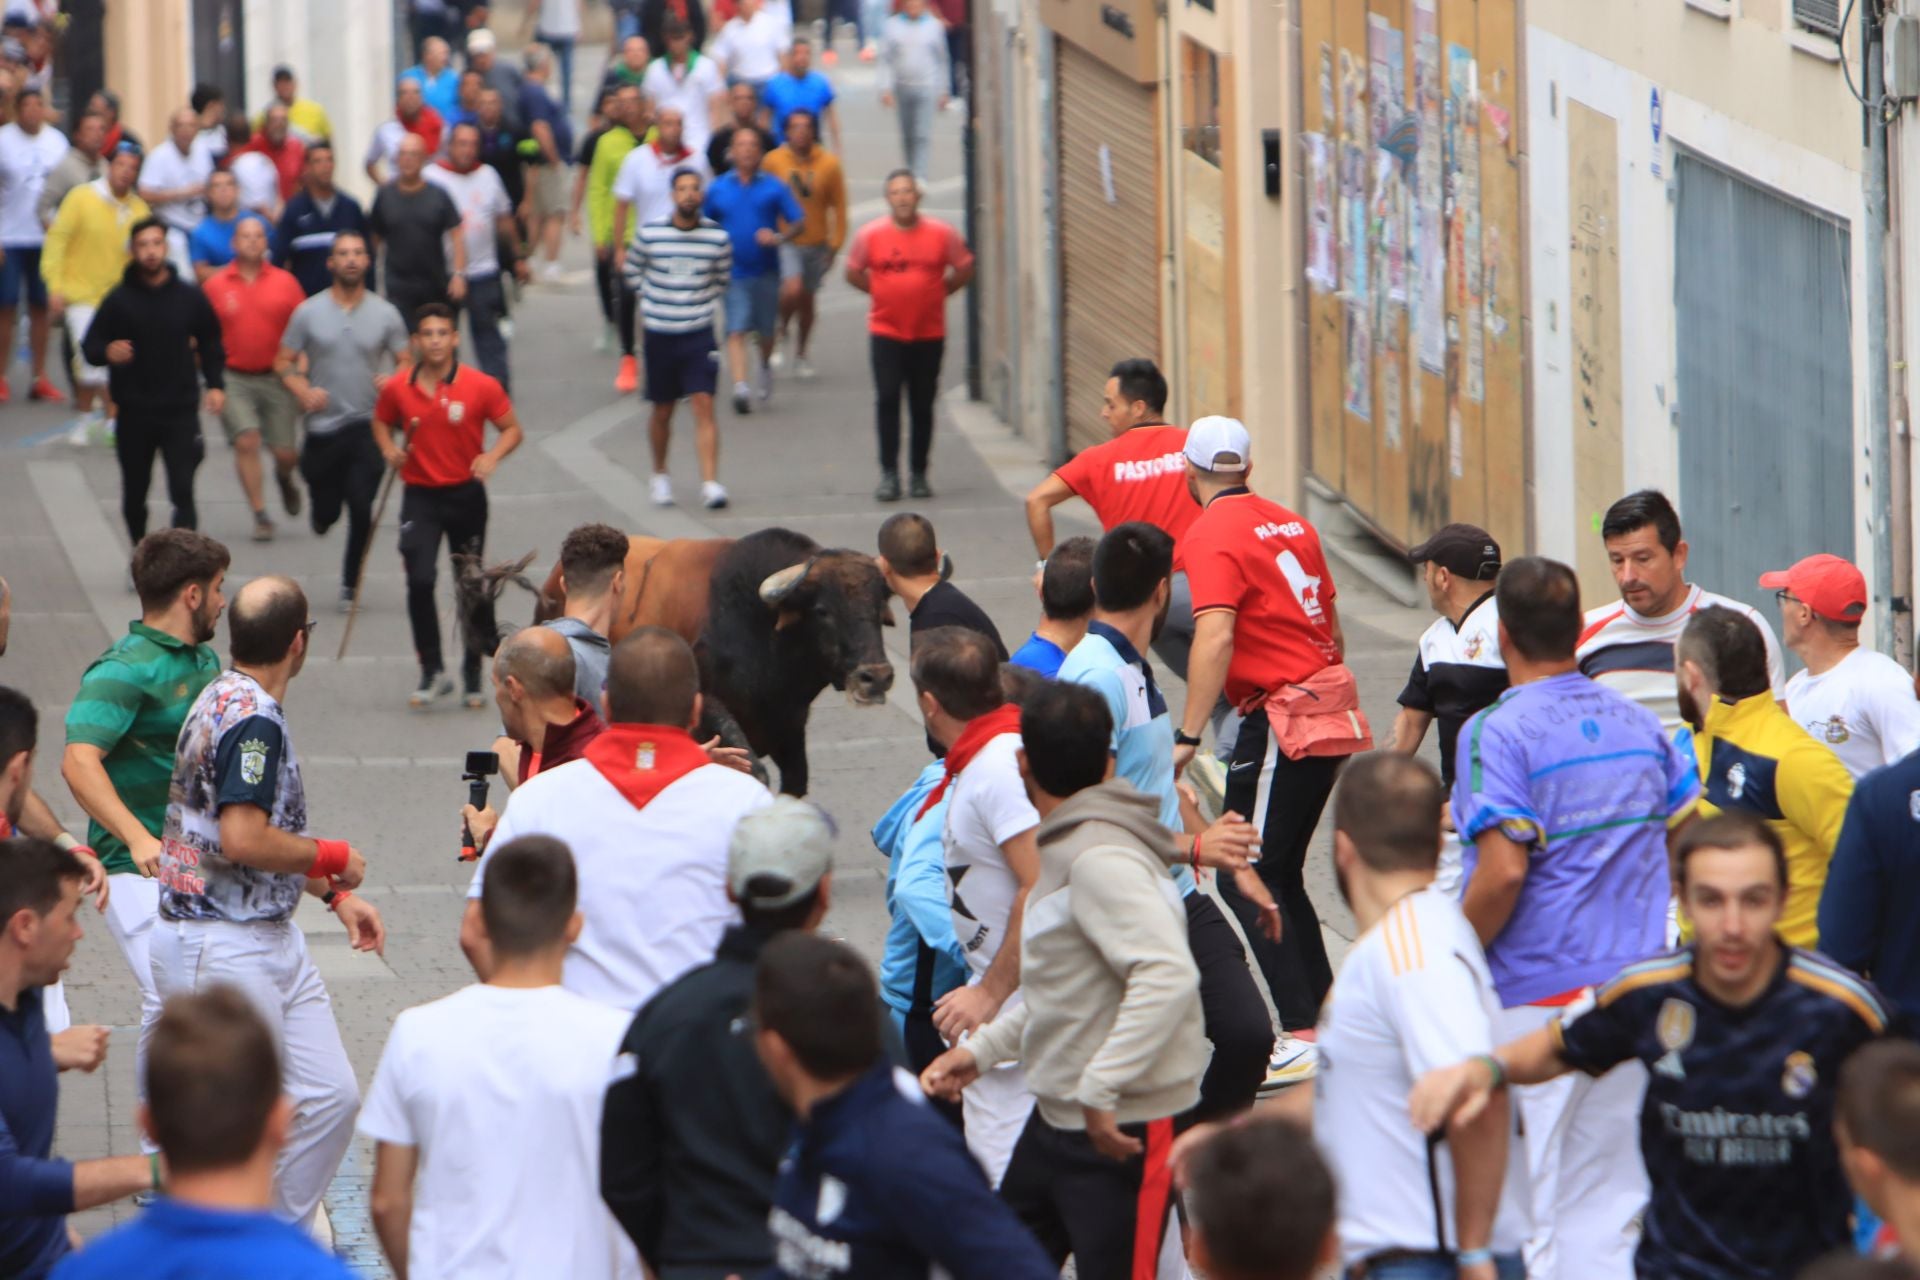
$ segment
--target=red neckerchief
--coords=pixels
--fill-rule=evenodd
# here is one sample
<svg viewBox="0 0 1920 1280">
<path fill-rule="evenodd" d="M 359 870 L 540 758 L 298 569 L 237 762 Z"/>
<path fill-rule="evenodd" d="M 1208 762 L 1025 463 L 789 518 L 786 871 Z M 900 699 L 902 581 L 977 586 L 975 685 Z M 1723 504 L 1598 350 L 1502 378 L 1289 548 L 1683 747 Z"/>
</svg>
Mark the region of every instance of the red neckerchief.
<svg viewBox="0 0 1920 1280">
<path fill-rule="evenodd" d="M 659 725 L 625 723 L 608 726 L 581 754 L 636 808 L 642 808 L 670 784 L 710 761 L 706 753 L 686 730 Z"/>
<path fill-rule="evenodd" d="M 15 833 L 11 820 L 4 813 L 0 813 L 0 840 L 12 838 Z"/>
<path fill-rule="evenodd" d="M 650 145 L 659 161 L 676 163 L 690 157 L 694 152 L 683 144 L 679 150 L 671 155 L 663 152 L 657 139 L 648 145 Z"/>
<path fill-rule="evenodd" d="M 949 749 L 945 758 L 945 772 L 939 784 L 932 790 L 915 816 L 916 821 L 936 806 L 962 771 L 989 742 L 1002 734 L 1018 732 L 1020 728 L 1020 712 L 1017 704 L 1007 703 L 992 711 L 970 721 Z"/>
</svg>

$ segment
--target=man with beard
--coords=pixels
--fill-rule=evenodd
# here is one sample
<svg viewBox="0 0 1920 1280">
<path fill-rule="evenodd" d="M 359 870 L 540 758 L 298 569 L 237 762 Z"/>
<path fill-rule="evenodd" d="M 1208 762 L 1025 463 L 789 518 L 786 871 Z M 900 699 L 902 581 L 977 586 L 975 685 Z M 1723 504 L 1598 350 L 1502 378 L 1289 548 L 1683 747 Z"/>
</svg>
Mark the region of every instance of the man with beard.
<svg viewBox="0 0 1920 1280">
<path fill-rule="evenodd" d="M 230 554 L 222 544 L 196 532 L 166 529 L 147 536 L 134 551 L 131 574 L 141 602 L 142 619 L 87 669 L 67 715 L 62 774 L 76 801 L 91 819 L 87 839 L 109 872 L 108 926 L 142 992 L 142 1028 L 149 1027 L 160 1010 L 149 963 L 150 940 L 158 903 L 157 874 L 175 746 L 188 711 L 203 688 L 219 674 L 220 662 L 211 645 L 225 601 L 222 588 Z"/>
</svg>

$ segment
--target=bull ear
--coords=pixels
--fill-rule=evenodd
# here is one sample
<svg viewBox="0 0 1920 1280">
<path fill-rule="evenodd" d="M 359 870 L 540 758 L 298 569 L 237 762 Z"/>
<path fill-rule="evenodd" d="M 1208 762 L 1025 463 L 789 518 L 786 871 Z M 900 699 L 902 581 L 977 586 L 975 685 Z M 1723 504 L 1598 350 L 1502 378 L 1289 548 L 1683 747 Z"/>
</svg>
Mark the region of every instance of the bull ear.
<svg viewBox="0 0 1920 1280">
<path fill-rule="evenodd" d="M 774 630 L 779 631 L 784 630 L 799 623 L 803 616 L 799 611 L 788 608 L 780 608 L 777 613 Z"/>
<path fill-rule="evenodd" d="M 759 595 L 763 602 L 777 608 L 799 585 L 813 566 L 814 560 L 810 558 L 805 562 L 775 572 L 764 579 L 759 588 Z"/>
<path fill-rule="evenodd" d="M 946 582 L 952 577 L 954 570 L 954 563 L 951 556 L 943 551 L 940 555 L 939 566 L 939 581 Z"/>
</svg>

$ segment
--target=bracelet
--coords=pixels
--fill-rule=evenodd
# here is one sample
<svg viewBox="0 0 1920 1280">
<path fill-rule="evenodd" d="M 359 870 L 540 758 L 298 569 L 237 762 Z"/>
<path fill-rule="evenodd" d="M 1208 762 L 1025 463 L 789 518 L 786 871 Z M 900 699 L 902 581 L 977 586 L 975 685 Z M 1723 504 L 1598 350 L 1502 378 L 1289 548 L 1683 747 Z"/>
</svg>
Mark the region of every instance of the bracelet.
<svg viewBox="0 0 1920 1280">
<path fill-rule="evenodd" d="M 148 1155 L 150 1167 L 151 1183 L 151 1190 L 157 1193 L 163 1189 L 163 1182 L 159 1155 L 156 1151 Z"/>
<path fill-rule="evenodd" d="M 326 893 L 322 895 L 322 900 L 329 911 L 337 913 L 338 904 L 352 896 L 351 891 L 344 889 L 331 889 Z"/>
<path fill-rule="evenodd" d="M 1475 1055 L 1474 1060 L 1484 1063 L 1487 1067 L 1492 1078 L 1492 1089 L 1498 1089 L 1504 1087 L 1507 1082 L 1507 1074 L 1503 1066 L 1497 1057 L 1491 1054 Z"/>
<path fill-rule="evenodd" d="M 305 875 L 309 878 L 330 879 L 345 869 L 350 855 L 350 846 L 347 841 L 322 839 L 315 839 L 316 855 Z"/>
<path fill-rule="evenodd" d="M 1455 1262 L 1458 1267 L 1467 1267 L 1493 1263 L 1495 1255 L 1491 1248 L 1482 1247 L 1474 1249 L 1458 1251 L 1455 1256 Z"/>
</svg>

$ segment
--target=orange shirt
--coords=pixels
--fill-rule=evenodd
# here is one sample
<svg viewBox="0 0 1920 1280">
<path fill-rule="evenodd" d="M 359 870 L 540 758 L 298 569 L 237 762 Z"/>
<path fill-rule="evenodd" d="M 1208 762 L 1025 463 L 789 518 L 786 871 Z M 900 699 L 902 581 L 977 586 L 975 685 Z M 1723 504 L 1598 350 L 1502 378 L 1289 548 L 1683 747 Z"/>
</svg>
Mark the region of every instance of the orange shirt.
<svg viewBox="0 0 1920 1280">
<path fill-rule="evenodd" d="M 946 269 L 966 270 L 974 257 L 956 230 L 941 220 L 921 215 L 912 227 L 900 228 L 889 215 L 870 222 L 857 234 L 847 262 L 850 269 L 868 271 L 871 298 L 870 329 L 873 335 L 900 341 L 927 341 L 945 338 Z"/>
<path fill-rule="evenodd" d="M 271 373 L 282 336 L 295 309 L 307 299 L 304 290 L 291 272 L 264 262 L 251 283 L 241 275 L 238 262 L 232 262 L 214 274 L 201 286 L 220 321 L 227 368 L 238 373 L 257 374 Z"/>
<path fill-rule="evenodd" d="M 421 366 L 416 365 L 408 377 L 393 376 L 386 382 L 377 401 L 375 416 L 394 430 L 397 445 L 411 422 L 417 419 L 401 478 L 408 485 L 443 489 L 472 481 L 471 464 L 485 448 L 484 428 L 487 422 L 499 423 L 513 409 L 501 383 L 478 369 L 455 362 L 447 377 L 429 392 L 419 384 Z"/>
</svg>

